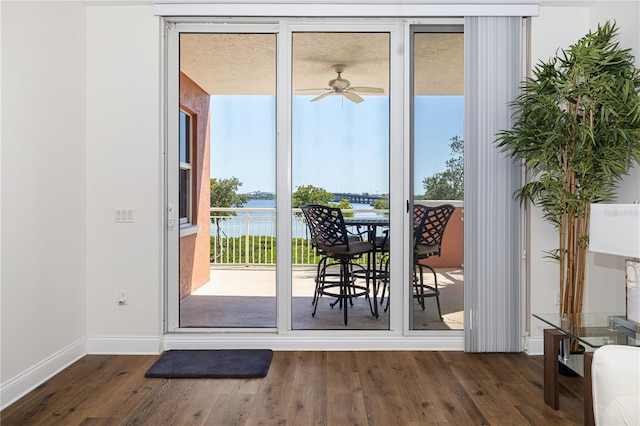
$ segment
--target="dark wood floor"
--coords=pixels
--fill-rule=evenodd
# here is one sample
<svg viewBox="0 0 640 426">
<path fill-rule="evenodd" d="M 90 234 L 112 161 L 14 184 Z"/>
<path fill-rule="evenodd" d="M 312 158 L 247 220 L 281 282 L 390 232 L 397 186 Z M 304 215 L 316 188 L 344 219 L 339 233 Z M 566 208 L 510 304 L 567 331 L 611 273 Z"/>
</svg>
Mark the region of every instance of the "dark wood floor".
<svg viewBox="0 0 640 426">
<path fill-rule="evenodd" d="M 577 425 L 583 424 L 582 378 L 561 377 L 560 410 L 555 411 L 543 403 L 542 357 L 522 354 L 467 354 L 460 352 L 411 352 L 275 352 L 267 378 L 258 379 L 146 379 L 144 374 L 158 356 L 86 356 L 0 413 L 1 425 L 183 425 L 200 424 L 223 425 L 405 425 L 431 424 L 466 425 Z"/>
</svg>

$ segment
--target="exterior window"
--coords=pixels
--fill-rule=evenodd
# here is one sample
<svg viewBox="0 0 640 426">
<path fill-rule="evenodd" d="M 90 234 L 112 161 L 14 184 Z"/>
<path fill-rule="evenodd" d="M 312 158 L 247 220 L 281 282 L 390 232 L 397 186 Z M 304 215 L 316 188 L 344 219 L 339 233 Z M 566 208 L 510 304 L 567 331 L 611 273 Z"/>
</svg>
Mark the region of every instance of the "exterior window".
<svg viewBox="0 0 640 426">
<path fill-rule="evenodd" d="M 180 109 L 179 130 L 179 159 L 180 163 L 179 184 L 179 216 L 181 225 L 192 223 L 192 167 L 191 163 L 192 159 L 192 116 Z"/>
</svg>

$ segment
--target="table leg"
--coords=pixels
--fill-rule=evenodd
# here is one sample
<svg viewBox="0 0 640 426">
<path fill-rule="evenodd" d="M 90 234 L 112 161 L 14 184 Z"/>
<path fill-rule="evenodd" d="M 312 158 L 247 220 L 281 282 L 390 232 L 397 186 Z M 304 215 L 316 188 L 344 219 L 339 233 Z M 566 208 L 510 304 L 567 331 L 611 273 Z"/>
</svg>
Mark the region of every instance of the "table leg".
<svg viewBox="0 0 640 426">
<path fill-rule="evenodd" d="M 593 400 L 592 393 L 592 380 L 591 369 L 593 357 L 593 352 L 585 352 L 583 360 L 584 360 L 584 384 L 583 382 L 584 390 L 584 424 L 587 426 L 593 426 L 594 424 Z"/>
<path fill-rule="evenodd" d="M 568 339 L 567 335 L 555 329 L 545 329 L 543 334 L 544 350 L 544 399 L 545 403 L 555 410 L 559 409 L 559 375 L 558 354 L 559 342 L 564 339 Z"/>
</svg>

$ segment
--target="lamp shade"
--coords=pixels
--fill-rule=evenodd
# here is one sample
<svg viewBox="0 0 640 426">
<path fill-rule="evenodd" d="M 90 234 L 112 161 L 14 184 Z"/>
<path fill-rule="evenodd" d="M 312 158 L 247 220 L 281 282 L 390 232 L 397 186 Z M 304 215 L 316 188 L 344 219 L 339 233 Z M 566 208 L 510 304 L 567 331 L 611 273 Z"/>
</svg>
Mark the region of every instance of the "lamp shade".
<svg viewBox="0 0 640 426">
<path fill-rule="evenodd" d="M 633 258 L 640 258 L 640 204 L 591 204 L 590 230 L 589 241 L 589 251 Z"/>
</svg>

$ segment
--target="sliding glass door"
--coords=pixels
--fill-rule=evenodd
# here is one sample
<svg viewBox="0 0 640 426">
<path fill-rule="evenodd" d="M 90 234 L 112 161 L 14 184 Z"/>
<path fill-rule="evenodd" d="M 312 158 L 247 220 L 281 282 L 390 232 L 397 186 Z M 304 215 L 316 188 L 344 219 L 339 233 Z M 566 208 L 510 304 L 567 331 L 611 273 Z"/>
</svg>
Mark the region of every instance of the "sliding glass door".
<svg viewBox="0 0 640 426">
<path fill-rule="evenodd" d="M 390 99 L 389 95 L 390 37 L 388 32 L 300 32 L 292 33 L 292 154 L 291 169 L 292 217 L 295 227 L 292 269 L 292 328 L 312 330 L 389 330 L 390 310 L 380 305 L 384 285 L 389 283 L 386 259 L 391 255 L 385 240 L 389 237 L 389 199 Z M 340 245 L 336 247 L 340 254 L 323 251 L 313 244 L 309 220 L 303 216 L 300 208 L 310 204 L 340 208 L 350 236 L 351 250 L 359 244 L 370 243 L 375 250 L 345 259 Z M 341 269 L 341 261 L 349 263 L 347 269 Z M 349 297 L 340 298 L 341 292 L 348 293 Z"/>
<path fill-rule="evenodd" d="M 462 322 L 462 235 L 455 237 L 460 245 L 445 243 L 448 249 L 457 252 L 445 267 L 431 262 L 440 255 L 427 260 L 438 280 L 439 298 L 416 297 L 417 267 L 413 253 L 414 222 L 411 205 L 452 203 L 456 209 L 444 236 L 461 232 L 462 198 L 454 193 L 428 198 L 427 182 L 440 182 L 459 172 L 462 131 L 462 33 L 459 28 L 449 31 L 409 31 L 404 21 L 335 20 L 318 22 L 298 21 L 234 23 L 221 20 L 214 23 L 182 23 L 168 29 L 167 164 L 168 331 L 275 332 L 293 337 L 330 334 L 338 339 L 356 335 L 390 338 L 400 335 L 425 336 L 425 331 L 459 329 Z M 339 209 L 350 247 L 370 247 L 354 256 L 321 248 L 301 208 L 310 204 Z M 457 175 L 450 183 L 455 190 L 462 184 Z M 429 272 L 422 278 L 431 287 Z"/>
<path fill-rule="evenodd" d="M 464 322 L 463 292 L 464 282 L 463 262 L 464 136 L 464 39 L 463 26 L 414 26 L 411 31 L 412 51 L 412 196 L 415 237 L 411 244 L 414 254 L 410 268 L 412 279 L 412 290 L 409 295 L 410 301 L 410 327 L 414 330 L 462 330 Z"/>
<path fill-rule="evenodd" d="M 179 220 L 169 232 L 169 245 L 177 247 L 179 262 L 178 291 L 170 292 L 170 305 L 177 309 L 171 319 L 175 329 L 263 329 L 276 327 L 276 160 L 276 32 L 260 31 L 260 26 L 251 28 L 252 32 L 233 32 L 233 27 L 225 26 L 224 31 L 180 32 L 175 42 L 179 60 L 177 66 L 177 108 L 170 108 L 169 120 L 179 112 L 177 140 L 169 138 L 169 180 L 179 170 L 178 194 L 170 192 L 168 198 L 177 197 Z M 173 160 L 177 149 L 178 158 Z"/>
</svg>

